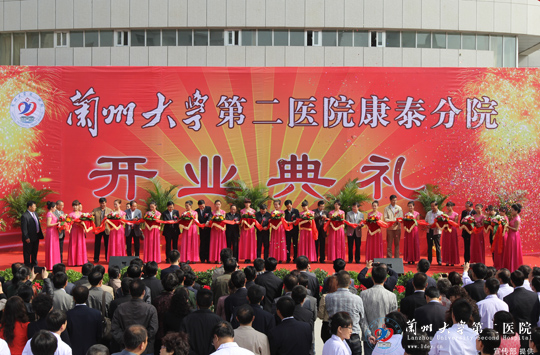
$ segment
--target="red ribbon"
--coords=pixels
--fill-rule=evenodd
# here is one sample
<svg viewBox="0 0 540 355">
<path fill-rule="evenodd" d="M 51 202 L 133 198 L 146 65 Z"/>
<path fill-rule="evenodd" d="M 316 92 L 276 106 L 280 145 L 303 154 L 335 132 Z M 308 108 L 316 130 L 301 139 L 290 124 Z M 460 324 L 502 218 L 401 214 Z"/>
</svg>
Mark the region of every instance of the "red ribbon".
<svg viewBox="0 0 540 355">
<path fill-rule="evenodd" d="M 503 250 L 504 238 L 503 236 L 506 231 L 506 226 L 499 225 L 496 233 L 494 237 L 493 243 L 491 249 L 492 253 L 502 254 Z"/>
<path fill-rule="evenodd" d="M 297 219 L 295 222 L 295 225 L 298 225 L 301 231 L 302 230 L 311 230 L 313 239 L 316 240 L 318 239 L 318 231 L 314 220 Z M 302 227 L 302 224 L 307 224 L 308 222 L 309 226 L 310 227 Z"/>
</svg>

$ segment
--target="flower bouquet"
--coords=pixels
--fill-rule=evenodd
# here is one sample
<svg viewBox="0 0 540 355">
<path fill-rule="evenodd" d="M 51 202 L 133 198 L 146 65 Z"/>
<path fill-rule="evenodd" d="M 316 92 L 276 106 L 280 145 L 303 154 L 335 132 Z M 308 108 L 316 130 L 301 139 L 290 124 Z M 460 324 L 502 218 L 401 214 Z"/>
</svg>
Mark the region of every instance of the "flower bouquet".
<svg viewBox="0 0 540 355">
<path fill-rule="evenodd" d="M 484 232 L 488 233 L 493 230 L 493 227 L 491 222 L 492 218 L 493 217 L 487 216 L 486 217 L 483 221 L 483 224 Z"/>
<path fill-rule="evenodd" d="M 407 233 L 411 233 L 414 228 L 418 225 L 417 221 L 412 213 L 409 212 L 405 214 L 402 220 L 405 230 Z"/>
<path fill-rule="evenodd" d="M 377 224 L 380 219 L 379 217 L 375 215 L 372 215 L 368 217 L 366 221 L 369 224 Z"/>
<path fill-rule="evenodd" d="M 95 218 L 93 214 L 91 213 L 82 213 L 79 218 L 80 224 L 84 229 L 85 233 L 87 233 L 93 230 L 94 226 L 94 222 Z"/>
<path fill-rule="evenodd" d="M 67 215 L 63 214 L 65 215 L 60 215 L 58 218 L 58 224 L 57 226 L 60 231 L 63 230 L 67 230 L 70 226 L 73 219 L 68 215 Z"/>
<path fill-rule="evenodd" d="M 214 214 L 212 217 L 212 221 L 216 223 L 222 222 L 226 219 L 225 218 L 222 214 L 217 213 L 219 214 Z"/>
<path fill-rule="evenodd" d="M 159 217 L 158 217 L 156 212 L 152 211 L 148 211 L 144 216 L 143 219 L 146 221 L 155 221 L 159 220 Z"/>
<path fill-rule="evenodd" d="M 121 216 L 119 212 L 113 212 L 109 213 L 106 217 L 107 219 L 112 220 L 120 220 L 121 218 Z"/>
<path fill-rule="evenodd" d="M 491 217 L 490 222 L 493 227 L 500 226 L 505 226 L 506 224 L 506 220 L 503 216 L 499 215 L 495 215 L 497 216 Z"/>
<path fill-rule="evenodd" d="M 184 211 L 180 217 L 180 220 L 190 221 L 194 219 L 193 215 L 191 215 L 193 214 L 187 211 L 185 211 L 185 213 Z"/>
<path fill-rule="evenodd" d="M 255 213 L 253 211 L 249 210 L 247 211 L 241 215 L 241 218 L 244 219 L 255 219 Z"/>
<path fill-rule="evenodd" d="M 152 229 L 161 228 L 161 224 L 158 221 L 160 220 L 160 216 L 157 212 L 153 211 L 149 211 L 143 216 L 144 224 L 141 226 L 145 229 L 152 230 Z"/>
<path fill-rule="evenodd" d="M 375 215 L 372 215 L 367 218 L 366 222 L 368 229 L 368 234 L 371 235 L 381 232 L 381 224 L 383 224 L 379 216 Z"/>
<path fill-rule="evenodd" d="M 305 212 L 305 213 L 301 215 L 301 219 L 304 220 L 313 220 L 314 218 L 314 213 L 310 211 L 309 211 Z"/>
<path fill-rule="evenodd" d="M 343 215 L 338 212 L 334 212 L 330 217 L 331 221 L 344 221 Z"/>
<path fill-rule="evenodd" d="M 82 213 L 79 218 L 80 221 L 94 221 L 94 215 L 91 213 Z"/>
<path fill-rule="evenodd" d="M 279 211 L 273 211 L 271 215 L 271 219 L 277 220 L 281 220 L 283 217 L 283 213 Z"/>
<path fill-rule="evenodd" d="M 106 222 L 109 226 L 115 230 L 119 230 L 123 225 L 123 224 L 122 220 L 121 222 L 122 216 L 119 212 L 112 212 L 107 215 L 107 218 Z"/>
<path fill-rule="evenodd" d="M 472 216 L 466 216 L 466 217 L 462 219 L 460 224 L 461 224 L 460 228 L 463 229 L 469 233 L 472 233 L 476 224 L 475 218 Z"/>
</svg>

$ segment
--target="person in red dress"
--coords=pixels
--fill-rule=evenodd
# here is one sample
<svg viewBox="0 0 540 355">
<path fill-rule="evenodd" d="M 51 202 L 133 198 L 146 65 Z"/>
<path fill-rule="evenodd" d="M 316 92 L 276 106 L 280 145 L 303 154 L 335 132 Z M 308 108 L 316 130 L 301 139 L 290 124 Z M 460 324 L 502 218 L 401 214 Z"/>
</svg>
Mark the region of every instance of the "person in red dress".
<svg viewBox="0 0 540 355">
<path fill-rule="evenodd" d="M 458 228 L 453 226 L 448 225 L 443 231 L 442 236 L 442 262 L 447 264 L 445 266 L 459 264 Z M 459 222 L 459 214 L 453 210 L 455 203 L 450 201 L 446 204 L 447 214 L 449 219 L 457 223 Z M 450 227 L 450 230 L 446 229 Z"/>
<path fill-rule="evenodd" d="M 420 260 L 419 236 L 418 233 L 418 225 L 416 225 L 410 229 L 407 228 L 404 222 L 404 247 L 403 260 L 407 262 L 407 264 L 414 264 Z M 414 201 L 409 201 L 407 205 L 408 211 L 404 217 L 413 219 L 418 220 L 420 217 L 420 213 L 414 210 L 415 205 Z"/>
<path fill-rule="evenodd" d="M 485 264 L 485 248 L 484 237 L 483 222 L 485 218 L 483 211 L 483 204 L 476 204 L 475 208 L 476 214 L 473 216 L 475 220 L 475 227 L 476 227 L 471 235 L 471 254 L 470 263 L 481 263 Z"/>
<path fill-rule="evenodd" d="M 521 242 L 519 230 L 521 224 L 521 220 L 519 215 L 522 209 L 521 204 L 512 204 L 510 211 L 510 220 L 508 226 L 508 234 L 504 248 L 503 267 L 506 268 L 512 272 L 518 269 L 523 263 L 523 259 Z"/>
</svg>

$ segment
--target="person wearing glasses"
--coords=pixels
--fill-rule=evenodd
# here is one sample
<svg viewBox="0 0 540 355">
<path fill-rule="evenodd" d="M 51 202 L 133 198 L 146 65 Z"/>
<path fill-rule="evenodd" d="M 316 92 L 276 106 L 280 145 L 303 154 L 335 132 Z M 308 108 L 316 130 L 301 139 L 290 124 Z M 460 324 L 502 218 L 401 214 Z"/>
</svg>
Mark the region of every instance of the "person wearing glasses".
<svg viewBox="0 0 540 355">
<path fill-rule="evenodd" d="M 350 348 L 346 341 L 346 340 L 351 338 L 352 332 L 352 317 L 346 312 L 338 312 L 331 317 L 330 321 L 330 325 L 332 336 L 324 345 L 322 355 L 349 355 L 352 353 Z"/>
</svg>

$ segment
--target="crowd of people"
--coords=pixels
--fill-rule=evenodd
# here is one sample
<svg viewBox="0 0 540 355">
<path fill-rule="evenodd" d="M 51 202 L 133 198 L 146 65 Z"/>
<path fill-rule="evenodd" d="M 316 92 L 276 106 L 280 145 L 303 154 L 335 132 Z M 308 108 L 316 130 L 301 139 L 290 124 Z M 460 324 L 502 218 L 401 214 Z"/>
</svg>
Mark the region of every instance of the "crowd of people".
<svg viewBox="0 0 540 355">
<path fill-rule="evenodd" d="M 320 337 L 324 343 L 322 355 L 375 354 L 441 355 L 476 354 L 491 355 L 538 354 L 540 344 L 540 268 L 521 265 L 514 271 L 489 267 L 482 263 L 464 264 L 463 273 L 453 272 L 435 279 L 428 275 L 431 264 L 426 258 L 418 261 L 416 274 L 405 286 L 405 297 L 399 302 L 394 290 L 399 276 L 388 265 L 369 262 L 356 279 L 362 286 L 357 289 L 342 257 L 333 261 L 334 273 L 320 282 L 310 270 L 309 258 L 303 255 L 295 259 L 295 268 L 281 279 L 274 273 L 278 265 L 277 258 L 257 259 L 240 271 L 233 249 L 223 248 L 219 254 L 221 265 L 214 269 L 210 286 L 200 286 L 191 265 L 181 262 L 181 252 L 173 248 L 168 256 L 171 265 L 159 271 L 157 262 L 134 258 L 123 274 L 117 265 L 108 267 L 108 280 L 103 279 L 106 271 L 103 265 L 86 263 L 81 267 L 82 277 L 73 283 L 69 282 L 65 264 L 55 264 L 50 273 L 45 269 L 38 275 L 22 263 L 12 264 L 13 280 L 2 282 L 0 290 L 0 354 L 68 355 L 151 354 L 170 355 L 199 354 L 260 354 L 315 354 L 315 338 Z M 321 327 L 316 326 L 318 317 L 323 322 Z M 43 279 L 42 286 L 35 282 Z"/>
<path fill-rule="evenodd" d="M 309 210 L 307 201 L 302 202 L 302 211 L 293 208 L 291 200 L 285 200 L 285 210 L 281 210 L 281 200 L 273 200 L 273 211 L 269 212 L 267 204 L 258 205 L 258 211 L 252 208 L 250 200 L 245 200 L 245 208 L 239 211 L 231 204 L 229 213 L 222 210 L 221 200 L 216 200 L 212 209 L 199 199 L 197 209 L 193 209 L 193 201 L 187 201 L 182 215 L 170 201 L 165 211 L 157 211 L 155 203 L 151 203 L 143 219 L 156 219 L 162 222 L 166 256 L 174 249 L 181 252 L 180 261 L 191 263 L 202 262 L 219 263 L 220 250 L 227 247 L 232 249 L 234 257 L 247 263 L 261 257 L 272 257 L 281 262 L 290 262 L 303 254 L 311 262 L 348 258 L 349 263 L 360 263 L 361 255 L 362 227 L 368 226 L 365 250 L 365 261 L 388 257 L 401 258 L 410 265 L 420 261 L 419 227 L 424 226 L 427 231 L 427 258 L 431 263 L 435 247 L 437 264 L 455 265 L 460 263 L 458 240 L 460 232 L 464 242 L 464 262 L 486 263 L 486 248 L 491 251 L 494 266 L 515 271 L 523 262 L 521 242 L 519 233 L 521 205 L 515 203 L 509 210 L 505 207 L 485 206 L 468 202 L 461 214 L 454 211 L 455 203 L 447 202 L 445 214 L 434 201 L 423 221 L 415 208 L 415 201 L 408 202 L 406 214 L 397 203 L 397 197 L 393 195 L 383 213 L 379 212 L 379 201 L 372 201 L 372 210 L 365 217 L 358 203 L 354 203 L 346 214 L 342 209 L 340 201 L 334 201 L 332 211 L 325 210 L 325 201 L 319 201 L 314 211 Z M 151 225 L 141 230 L 143 216 L 135 201 L 129 202 L 124 212 L 121 200 L 115 200 L 113 210 L 108 207 L 106 198 L 99 198 L 99 206 L 91 212 L 94 226 L 104 226 L 94 231 L 94 263 L 99 263 L 102 239 L 107 262 L 111 256 L 141 256 L 141 241 L 143 241 L 143 261 L 161 262 L 161 234 L 159 225 Z M 69 228 L 61 228 L 64 202 L 47 202 L 46 231 L 44 236 L 35 212 L 36 204 L 32 201 L 28 202 L 28 210 L 21 219 L 24 261 L 27 266 L 37 265 L 37 255 L 40 238 L 45 238 L 45 262 L 47 269 L 63 261 L 63 237 L 69 235 L 68 266 L 79 266 L 87 262 L 86 231 L 90 232 L 79 219 L 84 215 L 81 203 L 76 200 L 72 202 L 73 211 L 68 216 L 75 221 Z M 386 228 L 387 251 L 383 251 L 383 232 Z M 399 248 L 402 236 L 404 245 L 402 255 Z M 488 237 L 490 246 L 486 245 Z M 180 221 L 191 221 L 184 224 Z"/>
</svg>

